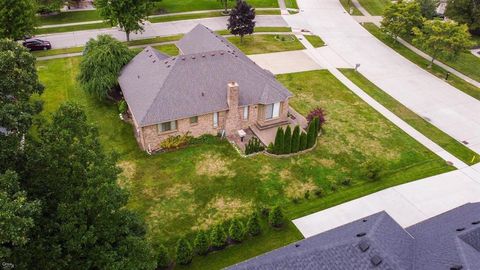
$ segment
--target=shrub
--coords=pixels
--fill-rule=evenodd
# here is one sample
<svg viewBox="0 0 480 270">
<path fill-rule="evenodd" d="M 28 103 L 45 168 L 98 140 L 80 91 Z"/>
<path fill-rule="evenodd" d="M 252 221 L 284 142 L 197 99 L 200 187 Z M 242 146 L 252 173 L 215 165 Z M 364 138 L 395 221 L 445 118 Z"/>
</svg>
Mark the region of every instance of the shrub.
<svg viewBox="0 0 480 270">
<path fill-rule="evenodd" d="M 253 213 L 250 217 L 247 222 L 246 232 L 250 235 L 252 236 L 256 236 L 260 234 L 261 232 L 261 227 L 259 222 L 259 218 L 257 213 Z"/>
<path fill-rule="evenodd" d="M 313 119 L 318 118 L 319 120 L 318 130 L 320 130 L 325 122 L 326 121 L 325 117 L 325 113 L 324 110 L 319 107 L 318 107 L 309 112 L 309 113 L 306 118 L 309 124 Z"/>
<path fill-rule="evenodd" d="M 274 145 L 274 154 L 282 154 L 284 148 L 283 143 L 284 145 L 284 134 L 283 127 L 282 129 L 281 127 L 277 129 Z"/>
<path fill-rule="evenodd" d="M 171 136 L 167 138 L 160 143 L 160 148 L 168 150 L 171 149 L 176 149 L 186 145 L 192 140 L 192 136 L 190 136 L 188 132 L 185 134 L 181 135 Z"/>
<path fill-rule="evenodd" d="M 171 264 L 171 260 L 169 256 L 168 252 L 164 245 L 160 245 L 157 250 L 157 267 L 162 269 L 166 268 Z"/>
<path fill-rule="evenodd" d="M 352 182 L 353 181 L 349 178 L 343 178 L 340 182 L 341 185 L 346 186 L 350 186 Z"/>
<path fill-rule="evenodd" d="M 308 200 L 310 196 L 310 192 L 311 191 L 307 190 L 304 195 L 304 198 Z"/>
<path fill-rule="evenodd" d="M 222 225 L 216 225 L 212 230 L 210 236 L 211 243 L 212 247 L 218 248 L 219 249 L 224 248 L 224 247 L 226 243 L 227 237 L 225 233 L 224 229 Z"/>
<path fill-rule="evenodd" d="M 302 132 L 300 136 L 299 151 L 303 151 L 303 150 L 307 149 L 307 134 L 304 132 Z"/>
<path fill-rule="evenodd" d="M 244 227 L 242 222 L 237 219 L 234 219 L 231 223 L 229 229 L 229 235 L 230 239 L 236 242 L 241 242 L 244 238 Z"/>
<path fill-rule="evenodd" d="M 321 187 L 317 187 L 314 191 L 315 196 L 319 197 L 323 196 L 324 192 L 322 188 Z"/>
<path fill-rule="evenodd" d="M 370 180 L 377 181 L 375 180 L 379 180 L 380 176 L 380 168 L 379 164 L 376 161 L 370 160 L 363 164 L 363 172 L 364 176 Z"/>
<path fill-rule="evenodd" d="M 284 218 L 283 213 L 280 207 L 279 206 L 275 206 L 269 214 L 269 222 L 273 227 L 277 227 L 277 228 L 282 226 L 284 222 Z"/>
<path fill-rule="evenodd" d="M 118 102 L 118 107 L 119 113 L 124 114 L 122 113 L 126 113 L 127 109 L 127 104 L 125 100 L 122 100 Z"/>
<path fill-rule="evenodd" d="M 262 216 L 267 217 L 269 215 L 270 211 L 270 209 L 266 207 L 262 207 L 261 212 Z"/>
<path fill-rule="evenodd" d="M 292 138 L 291 153 L 295 153 L 299 151 L 300 145 L 300 128 L 297 124 L 294 129 L 292 133 Z"/>
<path fill-rule="evenodd" d="M 207 234 L 203 231 L 199 231 L 196 236 L 194 242 L 194 246 L 195 252 L 199 255 L 205 255 L 208 253 L 209 247 L 209 243 Z"/>
<path fill-rule="evenodd" d="M 314 145 L 316 140 L 316 136 L 315 123 L 314 121 L 309 124 L 307 134 L 307 145 L 306 149 L 312 148 Z"/>
<path fill-rule="evenodd" d="M 262 146 L 258 138 L 254 137 L 250 139 L 246 146 L 245 150 L 245 154 L 247 155 L 258 152 L 263 151 L 264 149 L 263 144 Z"/>
<path fill-rule="evenodd" d="M 178 240 L 176 250 L 176 262 L 183 265 L 189 264 L 192 260 L 193 256 L 193 252 L 190 243 L 184 238 L 182 238 Z"/>
<path fill-rule="evenodd" d="M 291 129 L 290 126 L 287 126 L 285 130 L 284 137 L 284 147 L 282 152 L 283 154 L 287 154 L 291 153 L 292 137 Z"/>
<path fill-rule="evenodd" d="M 336 191 L 338 190 L 338 185 L 336 183 L 332 182 L 330 184 L 330 189 L 335 192 Z"/>
<path fill-rule="evenodd" d="M 275 153 L 274 143 L 273 145 L 272 141 L 267 147 L 267 152 L 271 153 Z"/>
</svg>

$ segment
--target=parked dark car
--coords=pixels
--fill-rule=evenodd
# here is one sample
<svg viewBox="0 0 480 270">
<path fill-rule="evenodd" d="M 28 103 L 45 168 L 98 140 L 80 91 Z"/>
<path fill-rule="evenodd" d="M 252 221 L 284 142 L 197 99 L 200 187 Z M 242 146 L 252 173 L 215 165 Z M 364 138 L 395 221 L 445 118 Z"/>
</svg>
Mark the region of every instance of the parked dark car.
<svg viewBox="0 0 480 270">
<path fill-rule="evenodd" d="M 23 42 L 23 46 L 29 49 L 31 50 L 29 51 L 42 50 L 47 50 L 52 48 L 51 43 L 48 41 L 43 40 L 34 38 L 30 38 L 32 39 L 28 39 Z"/>
</svg>

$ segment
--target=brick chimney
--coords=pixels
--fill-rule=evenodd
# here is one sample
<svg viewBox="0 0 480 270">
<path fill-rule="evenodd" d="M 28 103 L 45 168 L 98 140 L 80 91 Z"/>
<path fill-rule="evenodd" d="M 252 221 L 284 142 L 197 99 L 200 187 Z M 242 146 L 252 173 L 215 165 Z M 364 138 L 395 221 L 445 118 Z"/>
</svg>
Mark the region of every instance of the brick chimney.
<svg viewBox="0 0 480 270">
<path fill-rule="evenodd" d="M 225 125 L 225 129 L 227 136 L 235 134 L 240 128 L 239 102 L 239 85 L 235 82 L 229 82 L 227 85 L 227 103 L 229 108 L 227 113 Z"/>
</svg>

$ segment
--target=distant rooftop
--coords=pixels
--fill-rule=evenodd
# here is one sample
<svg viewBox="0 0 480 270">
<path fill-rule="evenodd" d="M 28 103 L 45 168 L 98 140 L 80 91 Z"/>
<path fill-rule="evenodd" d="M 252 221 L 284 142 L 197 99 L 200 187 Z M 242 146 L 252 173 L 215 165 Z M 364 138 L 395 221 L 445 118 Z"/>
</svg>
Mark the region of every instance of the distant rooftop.
<svg viewBox="0 0 480 270">
<path fill-rule="evenodd" d="M 419 270 L 475 270 L 480 269 L 480 203 L 470 203 L 424 221 L 404 229 L 385 212 L 380 212 L 287 246 L 238 264 L 228 268 L 233 270 L 246 269 L 256 270 L 275 269 L 291 269 L 360 270 L 364 269 Z"/>
</svg>

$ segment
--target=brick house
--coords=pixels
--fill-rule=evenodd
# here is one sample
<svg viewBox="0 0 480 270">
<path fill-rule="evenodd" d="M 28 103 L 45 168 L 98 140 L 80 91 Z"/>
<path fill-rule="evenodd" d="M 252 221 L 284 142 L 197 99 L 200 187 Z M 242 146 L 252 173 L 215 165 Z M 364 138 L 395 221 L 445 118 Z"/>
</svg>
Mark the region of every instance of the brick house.
<svg viewBox="0 0 480 270">
<path fill-rule="evenodd" d="M 170 57 L 161 53 L 150 47 L 146 48 L 132 59 L 122 70 L 118 80 L 129 109 L 135 130 L 135 136 L 141 148 L 149 152 L 158 150 L 160 142 L 169 137 L 189 132 L 193 136 L 222 134 L 228 137 L 237 136 L 239 130 L 251 129 L 255 132 L 288 124 L 289 98 L 293 95 L 276 80 L 273 74 L 257 65 L 232 44 L 203 25 L 197 25 L 193 30 L 185 35 L 177 44 L 181 52 L 179 56 Z"/>
</svg>

